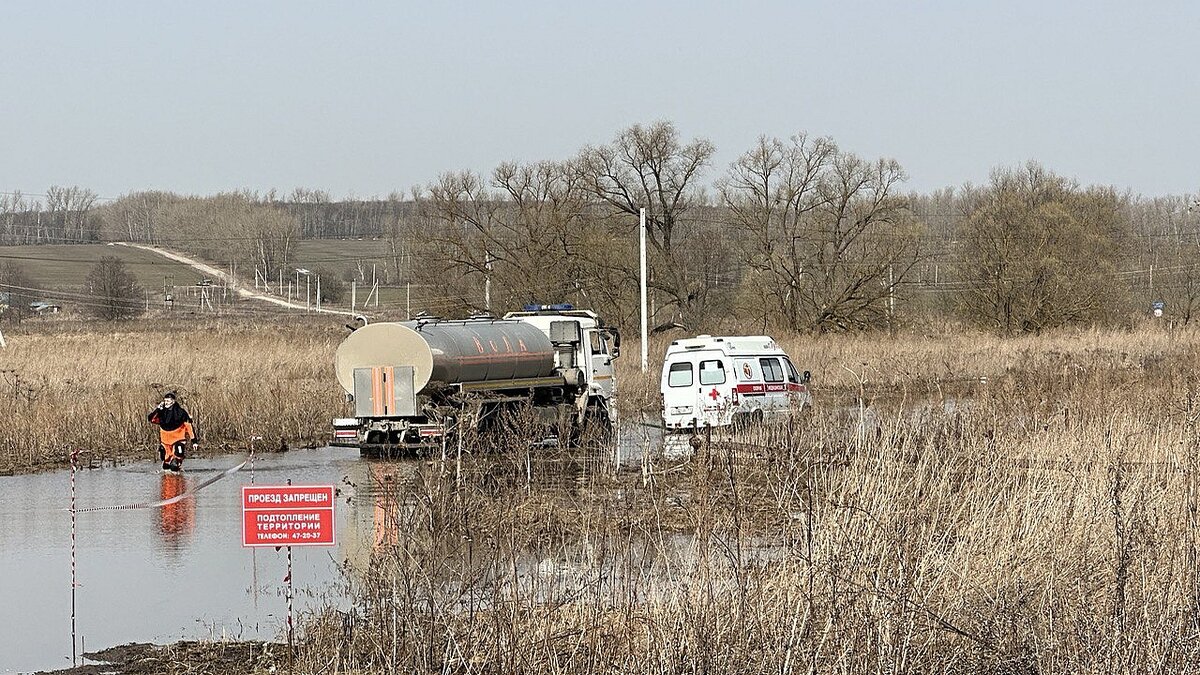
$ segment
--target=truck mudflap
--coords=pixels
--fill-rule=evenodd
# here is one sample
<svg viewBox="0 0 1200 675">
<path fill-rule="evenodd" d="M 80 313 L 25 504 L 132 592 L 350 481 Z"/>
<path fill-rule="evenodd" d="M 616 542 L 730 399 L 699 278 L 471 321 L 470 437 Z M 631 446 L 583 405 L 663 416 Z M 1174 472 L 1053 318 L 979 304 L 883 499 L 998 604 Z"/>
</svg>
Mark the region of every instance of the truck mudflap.
<svg viewBox="0 0 1200 675">
<path fill-rule="evenodd" d="M 416 429 L 419 437 L 423 439 L 428 438 L 439 438 L 445 435 L 445 427 L 440 424 L 429 424 L 427 425 L 414 425 L 412 428 Z"/>
<path fill-rule="evenodd" d="M 333 429 L 333 440 L 331 444 L 336 447 L 357 447 L 359 444 L 359 420 L 356 418 L 335 418 L 332 423 Z"/>
</svg>

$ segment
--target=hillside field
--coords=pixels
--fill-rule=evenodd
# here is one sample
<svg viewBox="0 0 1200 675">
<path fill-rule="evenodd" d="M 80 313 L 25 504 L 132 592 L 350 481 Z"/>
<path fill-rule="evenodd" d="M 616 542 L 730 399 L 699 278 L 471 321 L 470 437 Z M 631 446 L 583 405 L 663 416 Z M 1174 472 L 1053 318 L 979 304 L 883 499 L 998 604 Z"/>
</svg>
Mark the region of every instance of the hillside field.
<svg viewBox="0 0 1200 675">
<path fill-rule="evenodd" d="M 77 291 L 83 288 L 88 273 L 102 256 L 114 256 L 122 260 L 141 285 L 147 290 L 162 289 L 165 277 L 174 277 L 173 282 L 176 286 L 193 285 L 202 277 L 188 266 L 169 260 L 148 251 L 126 247 L 101 244 L 0 246 L 0 263 L 14 263 L 22 267 L 36 288 L 52 291 Z"/>
</svg>

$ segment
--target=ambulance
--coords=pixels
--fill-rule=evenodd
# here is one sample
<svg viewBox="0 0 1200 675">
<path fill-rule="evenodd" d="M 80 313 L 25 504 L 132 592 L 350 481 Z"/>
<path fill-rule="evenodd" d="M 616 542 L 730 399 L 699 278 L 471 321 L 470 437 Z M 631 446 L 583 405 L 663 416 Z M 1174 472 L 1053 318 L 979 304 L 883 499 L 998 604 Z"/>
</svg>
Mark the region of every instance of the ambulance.
<svg viewBox="0 0 1200 675">
<path fill-rule="evenodd" d="M 807 387 L 811 378 L 809 371 L 801 371 L 770 336 L 719 336 L 701 335 L 694 338 L 676 340 L 667 348 L 660 382 L 663 422 L 667 431 L 684 431 L 709 426 L 718 427 L 788 418 L 810 405 L 812 400 Z"/>
</svg>

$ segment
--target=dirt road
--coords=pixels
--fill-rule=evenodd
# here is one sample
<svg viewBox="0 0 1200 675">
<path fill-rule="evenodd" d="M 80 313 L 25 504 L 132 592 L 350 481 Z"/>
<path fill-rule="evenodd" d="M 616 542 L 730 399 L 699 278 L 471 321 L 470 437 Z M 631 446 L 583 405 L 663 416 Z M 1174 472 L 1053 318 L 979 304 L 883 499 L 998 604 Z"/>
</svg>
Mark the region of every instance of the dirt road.
<svg viewBox="0 0 1200 675">
<path fill-rule="evenodd" d="M 137 248 L 152 252 L 169 259 L 192 267 L 209 277 L 225 281 L 238 297 L 257 300 L 290 309 L 304 311 L 311 311 L 329 314 L 352 316 L 361 314 L 342 309 L 312 308 L 272 295 L 243 287 L 228 273 L 218 268 L 193 258 L 155 246 L 125 242 L 113 242 L 108 245 Z"/>
</svg>

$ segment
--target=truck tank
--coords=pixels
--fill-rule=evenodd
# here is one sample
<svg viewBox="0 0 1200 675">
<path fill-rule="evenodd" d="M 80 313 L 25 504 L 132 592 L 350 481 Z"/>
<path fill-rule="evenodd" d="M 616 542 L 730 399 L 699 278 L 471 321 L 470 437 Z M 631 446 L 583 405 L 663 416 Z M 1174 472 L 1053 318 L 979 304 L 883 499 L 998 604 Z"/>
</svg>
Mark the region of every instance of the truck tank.
<svg viewBox="0 0 1200 675">
<path fill-rule="evenodd" d="M 335 364 L 338 381 L 347 393 L 353 393 L 355 368 L 409 365 L 414 368 L 414 391 L 421 392 L 430 381 L 455 383 L 553 376 L 555 369 L 555 351 L 547 335 L 530 324 L 518 321 L 489 320 L 485 321 L 447 321 L 374 323 L 355 330 L 336 349 Z"/>
</svg>

